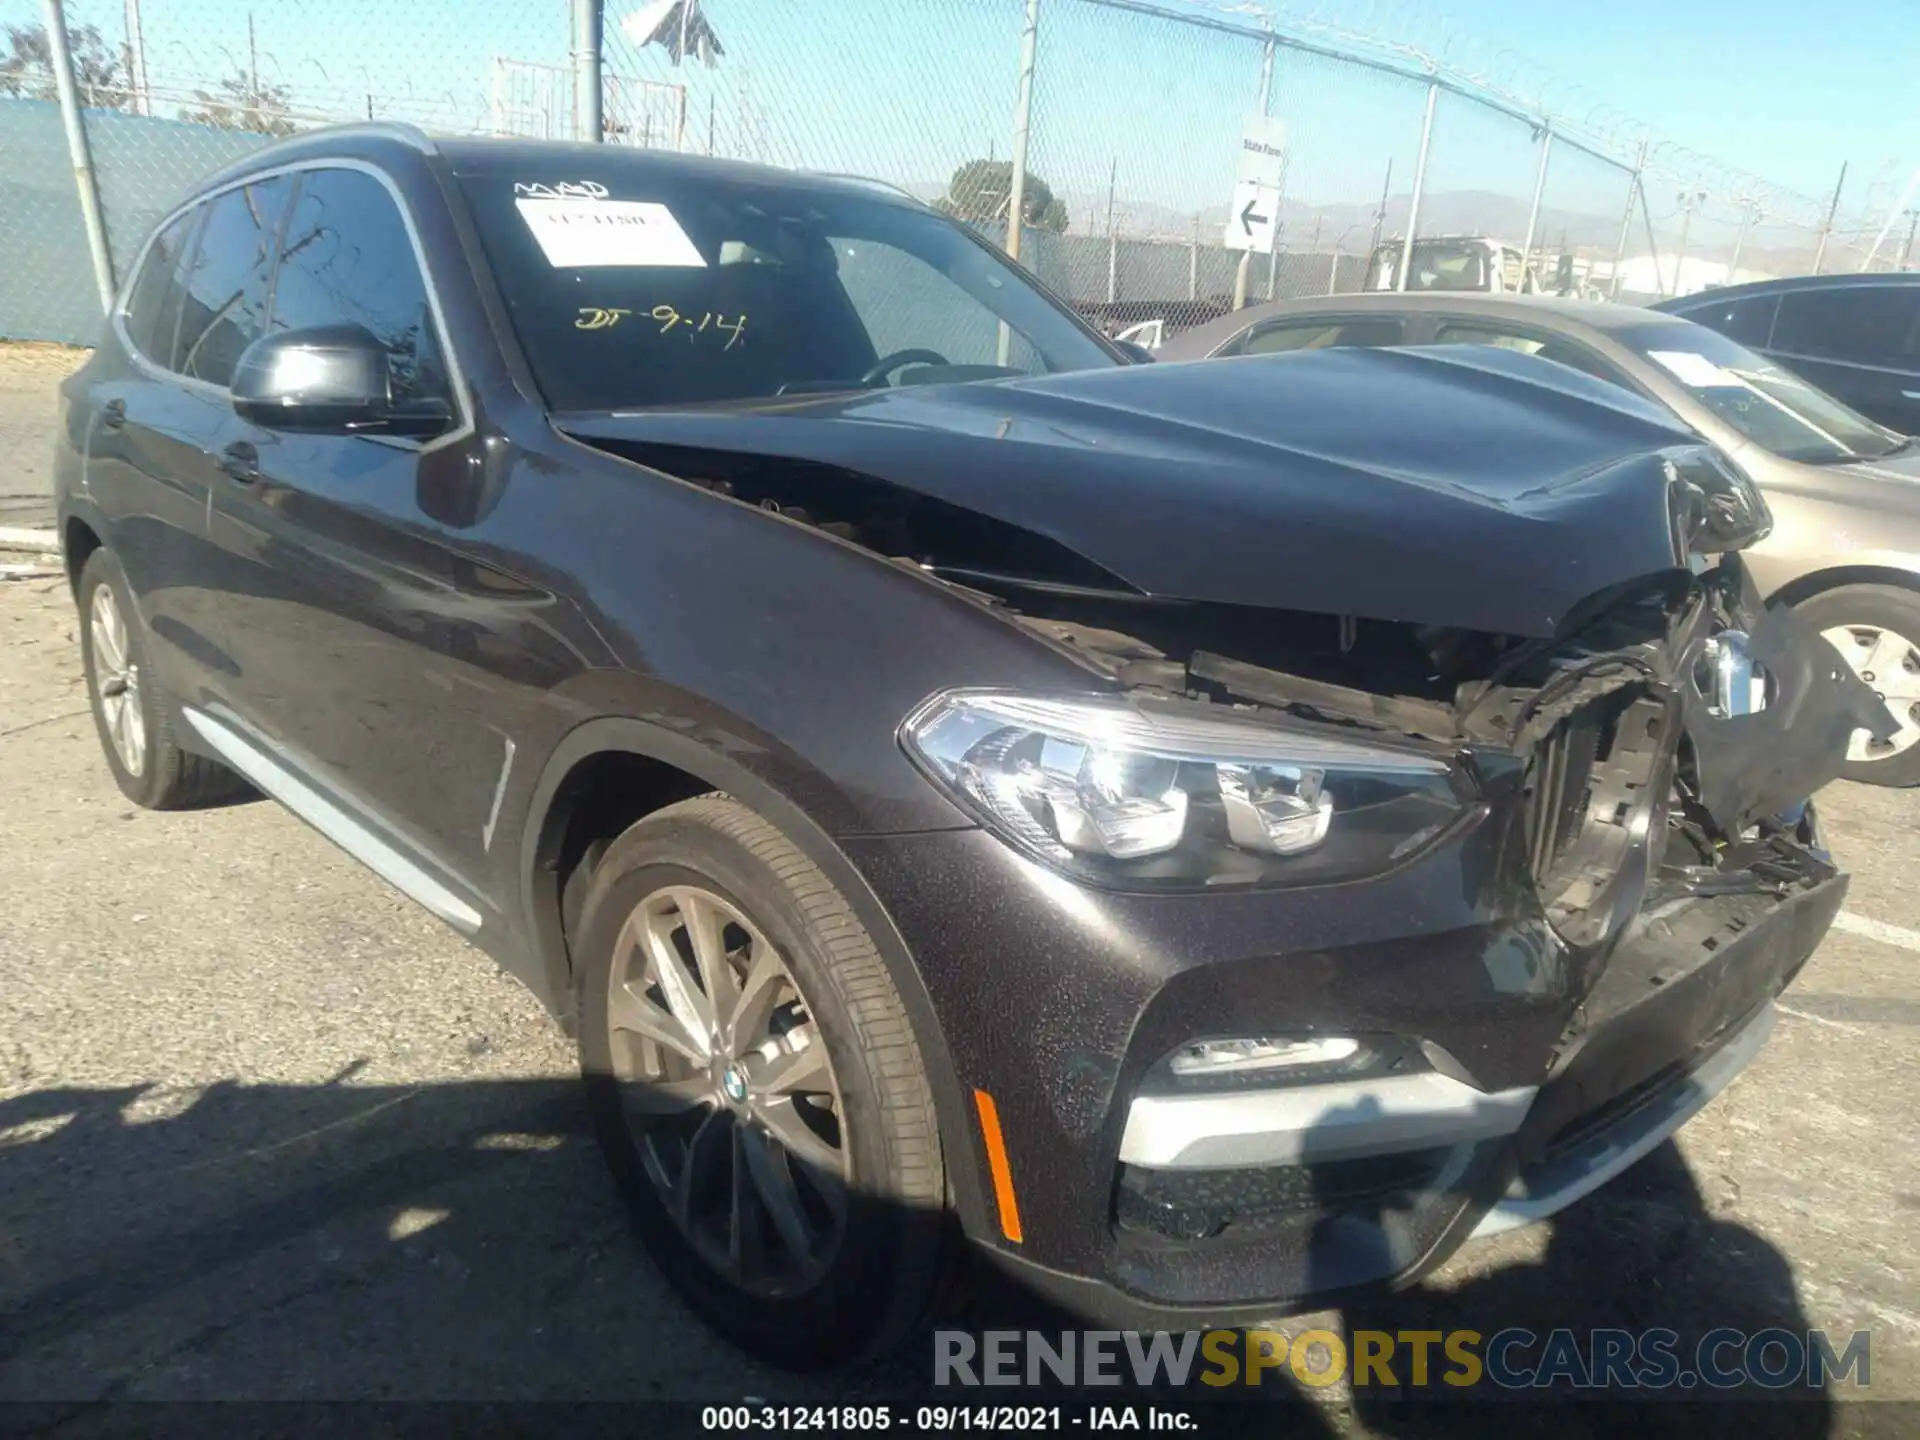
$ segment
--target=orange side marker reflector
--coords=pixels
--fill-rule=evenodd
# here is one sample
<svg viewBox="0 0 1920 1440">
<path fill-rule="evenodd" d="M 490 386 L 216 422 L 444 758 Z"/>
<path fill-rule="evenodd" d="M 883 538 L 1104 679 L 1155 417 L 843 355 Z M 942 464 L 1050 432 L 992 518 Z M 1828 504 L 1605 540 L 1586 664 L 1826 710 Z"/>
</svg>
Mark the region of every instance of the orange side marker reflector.
<svg viewBox="0 0 1920 1440">
<path fill-rule="evenodd" d="M 985 1143 L 1003 1235 L 1013 1243 L 1022 1243 L 1023 1235 L 1008 1157 L 995 1101 L 988 1092 L 976 1088 L 974 1095 Z"/>
</svg>

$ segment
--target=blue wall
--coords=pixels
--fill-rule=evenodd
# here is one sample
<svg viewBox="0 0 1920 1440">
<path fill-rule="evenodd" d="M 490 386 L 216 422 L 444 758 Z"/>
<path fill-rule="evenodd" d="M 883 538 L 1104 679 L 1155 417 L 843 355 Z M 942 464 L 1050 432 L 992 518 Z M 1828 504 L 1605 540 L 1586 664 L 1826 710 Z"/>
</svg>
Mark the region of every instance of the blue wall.
<svg viewBox="0 0 1920 1440">
<path fill-rule="evenodd" d="M 99 334 L 102 318 L 60 113 L 52 102 L 0 98 L 0 338 L 50 340 L 91 346 Z M 84 114 L 117 282 L 150 230 L 194 182 L 266 142 L 268 137 L 156 118 L 89 109 Z"/>
</svg>

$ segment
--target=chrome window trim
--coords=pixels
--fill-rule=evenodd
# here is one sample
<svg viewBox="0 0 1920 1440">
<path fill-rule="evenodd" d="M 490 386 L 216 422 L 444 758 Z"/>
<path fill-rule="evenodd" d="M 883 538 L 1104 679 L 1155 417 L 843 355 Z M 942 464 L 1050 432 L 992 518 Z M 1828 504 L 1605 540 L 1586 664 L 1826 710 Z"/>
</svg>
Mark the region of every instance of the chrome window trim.
<svg viewBox="0 0 1920 1440">
<path fill-rule="evenodd" d="M 1812 364 L 1829 365 L 1886 376 L 1920 376 L 1920 362 L 1911 368 L 1875 364 L 1867 362 L 1854 361 L 1790 350 L 1776 346 L 1769 346 L 1761 349 L 1760 353 L 1788 360 L 1799 360 Z"/>
<path fill-rule="evenodd" d="M 195 195 L 163 216 L 153 227 L 128 270 L 110 317 L 110 329 L 136 367 L 153 379 L 174 384 L 223 404 L 231 405 L 231 388 L 186 376 L 156 363 L 134 344 L 126 327 L 126 306 L 154 242 L 177 219 L 231 191 L 275 177 L 319 170 L 352 170 L 371 176 L 386 189 L 399 212 L 424 284 L 431 319 L 446 367 L 459 422 L 453 429 L 424 443 L 411 438 L 368 434 L 349 437 L 425 454 L 473 436 L 477 427 L 464 370 L 453 346 L 436 280 L 404 193 L 391 175 L 370 162 L 348 157 L 318 157 L 253 171 Z"/>
</svg>

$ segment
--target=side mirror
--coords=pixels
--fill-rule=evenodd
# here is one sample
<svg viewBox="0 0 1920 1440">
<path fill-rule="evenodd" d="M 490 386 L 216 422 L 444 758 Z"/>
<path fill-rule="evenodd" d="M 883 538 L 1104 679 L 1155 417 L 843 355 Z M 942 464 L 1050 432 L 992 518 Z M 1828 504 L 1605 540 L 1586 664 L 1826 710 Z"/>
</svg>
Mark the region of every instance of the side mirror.
<svg viewBox="0 0 1920 1440">
<path fill-rule="evenodd" d="M 451 406 L 439 399 L 397 403 L 393 394 L 391 363 L 387 349 L 371 332 L 356 324 L 306 328 L 267 336 L 252 343 L 239 357 L 230 387 L 233 408 L 240 417 L 263 428 L 305 433 L 362 433 L 425 438 L 445 432 L 452 420 Z"/>
<path fill-rule="evenodd" d="M 1143 345 L 1129 340 L 1116 340 L 1112 343 L 1128 358 L 1129 362 L 1135 364 L 1154 363 L 1155 359 L 1153 352 Z"/>
</svg>

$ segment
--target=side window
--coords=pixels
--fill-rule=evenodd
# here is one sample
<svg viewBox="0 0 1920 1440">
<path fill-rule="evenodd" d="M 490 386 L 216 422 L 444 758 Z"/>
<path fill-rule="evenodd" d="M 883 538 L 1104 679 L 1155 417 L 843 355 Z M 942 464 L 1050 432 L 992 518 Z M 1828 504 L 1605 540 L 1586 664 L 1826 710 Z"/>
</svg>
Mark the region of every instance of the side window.
<svg viewBox="0 0 1920 1440">
<path fill-rule="evenodd" d="M 1239 353 L 1247 355 L 1269 354 L 1295 350 L 1341 347 L 1389 347 L 1401 343 L 1403 333 L 1400 321 L 1381 318 L 1340 320 L 1317 320 L 1274 325 L 1251 334 Z"/>
<path fill-rule="evenodd" d="M 1920 311 L 1920 286 L 1863 286 L 1791 293 L 1783 297 L 1770 348 L 1786 353 L 1872 365 L 1899 365 L 1916 325 L 1916 311 Z"/>
<path fill-rule="evenodd" d="M 180 312 L 180 269 L 200 208 L 194 208 L 177 217 L 154 240 L 129 291 L 123 313 L 126 332 L 135 349 L 152 362 L 166 368 L 172 367 L 174 339 Z"/>
<path fill-rule="evenodd" d="M 451 397 L 417 255 L 394 197 L 379 180 L 361 170 L 319 169 L 302 172 L 286 229 L 271 318 L 273 332 L 346 324 L 361 325 L 388 349 L 396 400 Z"/>
<path fill-rule="evenodd" d="M 1602 361 L 1575 346 L 1556 339 L 1532 336 L 1480 326 L 1448 323 L 1441 326 L 1435 337 L 1435 344 L 1478 344 L 1539 356 L 1613 384 L 1626 385 L 1624 378 Z"/>
<path fill-rule="evenodd" d="M 1699 305 L 1682 312 L 1686 319 L 1713 329 L 1750 348 L 1763 349 L 1768 346 L 1780 300 L 1777 295 Z"/>
<path fill-rule="evenodd" d="M 230 382 L 235 362 L 245 347 L 264 334 L 275 242 L 291 185 L 283 175 L 223 193 L 210 202 L 185 278 L 178 339 L 172 368 L 187 376 L 225 387 Z"/>
</svg>

